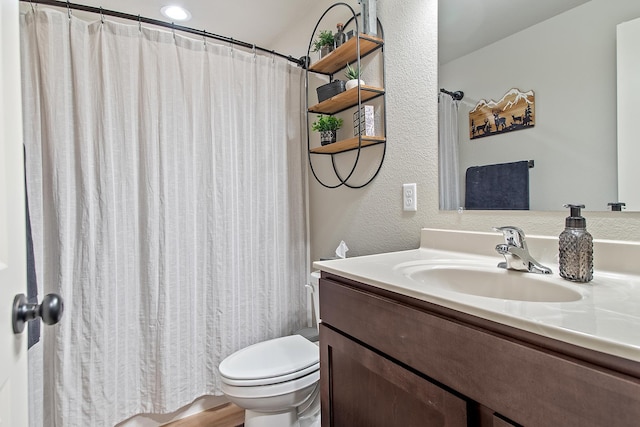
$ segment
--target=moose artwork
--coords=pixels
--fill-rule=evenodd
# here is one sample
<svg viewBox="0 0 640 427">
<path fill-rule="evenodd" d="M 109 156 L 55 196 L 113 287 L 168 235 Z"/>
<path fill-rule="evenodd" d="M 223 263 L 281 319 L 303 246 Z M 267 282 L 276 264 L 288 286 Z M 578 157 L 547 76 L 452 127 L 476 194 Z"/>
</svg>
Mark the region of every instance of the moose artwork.
<svg viewBox="0 0 640 427">
<path fill-rule="evenodd" d="M 531 128 L 535 125 L 535 97 L 533 91 L 523 92 L 517 89 L 513 88 L 506 93 L 499 102 L 493 101 L 480 100 L 469 114 L 470 135 L 470 139 L 474 139 L 519 130 Z"/>
</svg>

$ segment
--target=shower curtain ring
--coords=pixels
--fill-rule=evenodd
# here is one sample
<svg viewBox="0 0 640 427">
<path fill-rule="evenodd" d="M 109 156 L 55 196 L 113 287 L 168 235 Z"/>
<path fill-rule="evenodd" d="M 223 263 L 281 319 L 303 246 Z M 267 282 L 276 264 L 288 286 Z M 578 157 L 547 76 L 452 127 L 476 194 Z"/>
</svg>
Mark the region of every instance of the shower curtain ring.
<svg viewBox="0 0 640 427">
<path fill-rule="evenodd" d="M 257 57 L 256 45 L 254 43 L 252 48 L 253 54 L 254 61 Z"/>
<path fill-rule="evenodd" d="M 202 30 L 203 36 L 203 43 L 206 50 L 207 45 L 206 40 L 206 30 L 204 29 Z"/>
<path fill-rule="evenodd" d="M 70 4 L 69 0 L 66 1 L 66 2 L 68 14 L 68 18 L 71 19 L 71 14 L 72 16 Z"/>
<path fill-rule="evenodd" d="M 230 38 L 230 54 L 233 58 L 234 50 L 234 39 L 232 38 Z"/>
<path fill-rule="evenodd" d="M 141 20 L 141 16 L 142 15 L 138 14 L 138 24 L 139 24 L 138 26 L 139 32 L 142 32 Z"/>
<path fill-rule="evenodd" d="M 103 9 L 101 5 L 100 8 L 100 18 L 101 24 L 104 24 L 104 20 Z"/>
<path fill-rule="evenodd" d="M 173 22 L 171 23 L 172 27 L 172 33 L 174 41 L 175 42 L 176 42 L 175 27 L 175 23 Z"/>
</svg>

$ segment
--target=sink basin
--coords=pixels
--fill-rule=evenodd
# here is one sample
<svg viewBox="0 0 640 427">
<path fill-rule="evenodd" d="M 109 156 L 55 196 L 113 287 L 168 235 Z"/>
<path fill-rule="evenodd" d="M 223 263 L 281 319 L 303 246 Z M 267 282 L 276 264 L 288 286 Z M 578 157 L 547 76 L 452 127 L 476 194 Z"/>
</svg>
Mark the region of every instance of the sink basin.
<svg viewBox="0 0 640 427">
<path fill-rule="evenodd" d="M 507 270 L 496 267 L 490 268 L 485 266 L 445 265 L 429 264 L 427 265 L 411 265 L 400 269 L 405 276 L 428 285 L 455 292 L 471 295 L 499 299 L 535 302 L 568 302 L 580 300 L 582 296 L 579 292 L 554 282 L 558 278 L 530 273 Z"/>
</svg>

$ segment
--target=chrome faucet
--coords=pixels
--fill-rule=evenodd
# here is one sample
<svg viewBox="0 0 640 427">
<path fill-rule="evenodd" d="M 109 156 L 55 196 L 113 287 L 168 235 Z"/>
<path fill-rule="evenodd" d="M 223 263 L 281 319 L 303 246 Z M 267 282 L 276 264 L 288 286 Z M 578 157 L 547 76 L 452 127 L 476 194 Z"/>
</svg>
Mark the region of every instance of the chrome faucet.
<svg viewBox="0 0 640 427">
<path fill-rule="evenodd" d="M 512 226 L 505 226 L 503 227 L 494 227 L 494 231 L 498 231 L 502 232 L 505 240 L 505 244 L 500 244 L 496 246 L 496 251 L 504 256 L 505 262 L 498 263 L 498 267 L 508 269 L 544 274 L 551 274 L 552 270 L 533 259 L 528 250 L 524 233 L 520 228 Z"/>
</svg>

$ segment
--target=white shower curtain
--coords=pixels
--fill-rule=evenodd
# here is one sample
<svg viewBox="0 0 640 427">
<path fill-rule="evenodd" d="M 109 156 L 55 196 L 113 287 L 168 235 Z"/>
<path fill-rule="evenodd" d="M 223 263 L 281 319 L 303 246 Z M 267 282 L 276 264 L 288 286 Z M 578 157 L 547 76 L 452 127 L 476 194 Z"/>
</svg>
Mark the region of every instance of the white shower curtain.
<svg viewBox="0 0 640 427">
<path fill-rule="evenodd" d="M 458 107 L 459 101 L 453 99 L 450 95 L 440 92 L 439 97 L 439 171 L 439 206 L 441 210 L 450 210 L 457 209 L 464 204 L 461 201 L 460 192 L 458 133 Z"/>
<path fill-rule="evenodd" d="M 22 16 L 24 123 L 29 196 L 40 293 L 59 292 L 65 300 L 65 314 L 59 325 L 43 328 L 42 350 L 43 424 L 47 426 L 111 426 L 137 413 L 167 413 L 207 394 L 221 394 L 217 364 L 233 351 L 258 341 L 291 333 L 304 325 L 306 314 L 307 247 L 300 101 L 301 71 L 288 62 L 157 30 L 106 21 L 88 23 L 62 12 L 37 8 Z"/>
</svg>

